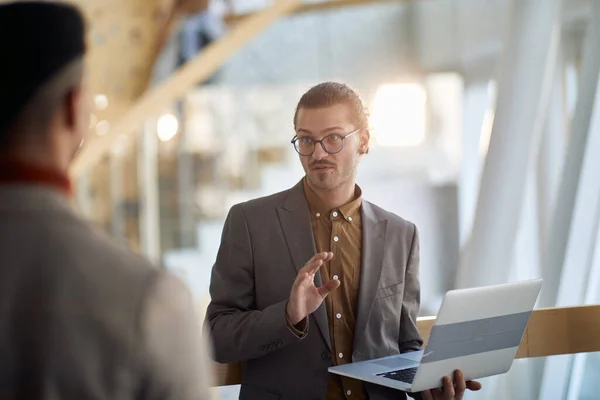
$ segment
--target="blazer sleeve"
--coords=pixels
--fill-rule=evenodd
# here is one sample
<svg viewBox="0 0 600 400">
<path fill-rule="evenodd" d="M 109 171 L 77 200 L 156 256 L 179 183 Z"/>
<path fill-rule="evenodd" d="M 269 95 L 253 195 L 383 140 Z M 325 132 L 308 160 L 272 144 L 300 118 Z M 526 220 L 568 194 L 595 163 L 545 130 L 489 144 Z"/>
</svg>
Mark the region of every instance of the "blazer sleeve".
<svg viewBox="0 0 600 400">
<path fill-rule="evenodd" d="M 258 311 L 256 305 L 255 296 L 253 251 L 251 237 L 242 205 L 236 205 L 229 211 L 222 234 L 221 243 L 211 275 L 210 290 L 211 301 L 208 305 L 205 324 L 210 334 L 215 362 L 224 363 L 238 362 L 261 357 L 290 344 L 300 341 L 304 336 L 295 335 L 289 328 L 286 319 L 286 300 L 274 304 Z"/>
<path fill-rule="evenodd" d="M 420 293 L 419 270 L 420 257 L 419 238 L 418 229 L 412 223 L 413 229 L 412 241 L 405 273 L 405 288 L 401 311 L 400 326 L 399 348 L 401 353 L 420 350 L 423 344 L 423 340 L 418 330 L 416 322 L 420 306 Z"/>
<path fill-rule="evenodd" d="M 201 326 L 193 305 L 192 297 L 184 283 L 174 276 L 166 273 L 158 273 L 149 290 L 142 308 L 140 325 L 141 331 L 141 345 L 144 362 L 144 376 L 142 388 L 143 398 L 151 400 L 212 400 L 210 389 L 212 385 L 212 368 L 208 350 L 201 334 Z"/>
</svg>

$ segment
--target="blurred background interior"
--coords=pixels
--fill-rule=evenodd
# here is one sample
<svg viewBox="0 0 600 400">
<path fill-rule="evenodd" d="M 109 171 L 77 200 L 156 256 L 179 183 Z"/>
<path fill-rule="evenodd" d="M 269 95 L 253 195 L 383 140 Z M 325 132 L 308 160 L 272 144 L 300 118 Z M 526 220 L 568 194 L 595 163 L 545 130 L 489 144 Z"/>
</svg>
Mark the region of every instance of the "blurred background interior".
<svg viewBox="0 0 600 400">
<path fill-rule="evenodd" d="M 543 276 L 546 283 L 537 307 L 569 306 L 600 303 L 600 260 L 598 226 L 600 218 L 600 107 L 597 100 L 600 63 L 600 0 L 346 0 L 318 1 L 280 0 L 76 0 L 89 18 L 89 65 L 95 105 L 88 137 L 73 169 L 77 207 L 119 241 L 182 277 L 190 285 L 202 316 L 208 300 L 208 284 L 226 212 L 235 203 L 289 188 L 304 175 L 290 141 L 294 135 L 292 118 L 296 101 L 312 85 L 327 80 L 343 80 L 359 91 L 372 112 L 372 149 L 362 162 L 358 179 L 366 198 L 416 223 L 421 233 L 422 316 L 435 315 L 444 292 L 453 288 L 489 284 Z M 482 399 L 599 399 L 600 353 L 588 353 L 516 360 L 509 375 L 484 380 L 484 392 L 467 397 Z M 235 388 L 221 392 L 222 398 L 235 398 Z"/>
</svg>

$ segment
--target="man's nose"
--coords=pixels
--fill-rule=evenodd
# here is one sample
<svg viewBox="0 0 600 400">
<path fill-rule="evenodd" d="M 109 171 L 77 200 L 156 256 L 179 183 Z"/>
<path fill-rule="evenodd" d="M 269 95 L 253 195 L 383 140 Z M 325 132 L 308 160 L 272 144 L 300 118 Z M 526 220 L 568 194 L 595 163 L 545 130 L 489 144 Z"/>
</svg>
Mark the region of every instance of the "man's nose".
<svg viewBox="0 0 600 400">
<path fill-rule="evenodd" d="M 321 143 L 315 143 L 315 150 L 312 155 L 312 158 L 316 160 L 321 160 L 328 156 L 328 154 L 323 148 Z"/>
</svg>

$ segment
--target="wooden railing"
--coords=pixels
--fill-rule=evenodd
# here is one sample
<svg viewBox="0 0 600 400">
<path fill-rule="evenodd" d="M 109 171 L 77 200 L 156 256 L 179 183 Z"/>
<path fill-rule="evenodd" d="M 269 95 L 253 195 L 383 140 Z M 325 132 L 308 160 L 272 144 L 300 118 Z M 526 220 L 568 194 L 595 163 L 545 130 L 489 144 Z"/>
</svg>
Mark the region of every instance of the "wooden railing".
<svg viewBox="0 0 600 400">
<path fill-rule="evenodd" d="M 600 305 L 559 308 L 536 309 L 533 312 L 515 358 L 527 358 L 600 351 Z M 241 383 L 241 366 L 237 364 L 215 364 L 215 376 L 217 386 L 233 385 Z M 435 321 L 434 317 L 418 318 L 417 325 L 424 340 L 427 341 Z"/>
</svg>

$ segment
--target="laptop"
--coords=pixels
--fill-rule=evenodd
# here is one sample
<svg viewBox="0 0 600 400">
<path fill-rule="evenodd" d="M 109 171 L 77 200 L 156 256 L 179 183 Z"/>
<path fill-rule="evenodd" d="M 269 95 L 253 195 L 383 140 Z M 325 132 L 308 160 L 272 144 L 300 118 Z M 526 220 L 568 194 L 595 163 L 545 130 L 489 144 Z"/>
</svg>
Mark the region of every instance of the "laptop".
<svg viewBox="0 0 600 400">
<path fill-rule="evenodd" d="M 442 386 L 442 377 L 447 376 L 453 377 L 455 369 L 462 369 L 466 381 L 506 373 L 510 369 L 542 286 L 543 279 L 536 279 L 505 284 L 448 291 L 445 295 L 437 317 L 424 350 L 365 361 L 330 367 L 328 372 L 408 392 L 418 392 Z"/>
</svg>

